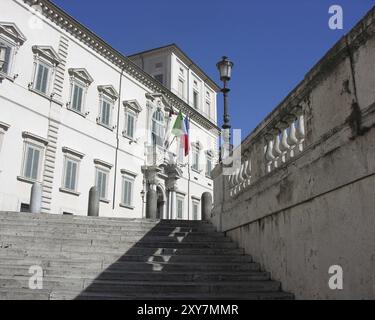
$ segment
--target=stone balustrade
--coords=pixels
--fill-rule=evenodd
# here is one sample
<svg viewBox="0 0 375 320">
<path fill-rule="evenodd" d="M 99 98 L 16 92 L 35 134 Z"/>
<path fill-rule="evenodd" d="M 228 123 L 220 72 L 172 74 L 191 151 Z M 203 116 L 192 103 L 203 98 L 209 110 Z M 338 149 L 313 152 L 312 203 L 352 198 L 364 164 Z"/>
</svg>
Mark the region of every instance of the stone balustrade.
<svg viewBox="0 0 375 320">
<path fill-rule="evenodd" d="M 305 125 L 305 112 L 303 106 L 298 105 L 294 107 L 280 119 L 276 117 L 275 121 L 271 121 L 271 125 L 266 126 L 258 135 L 263 136 L 264 142 L 264 153 L 256 154 L 249 149 L 241 150 L 241 159 L 233 162 L 235 164 L 231 174 L 226 175 L 226 182 L 231 198 L 236 196 L 250 186 L 251 183 L 256 180 L 251 178 L 253 174 L 252 167 L 252 161 L 251 156 L 258 157 L 257 162 L 263 163 L 265 170 L 259 170 L 262 172 L 256 176 L 259 178 L 267 174 L 287 163 L 304 150 L 306 138 Z"/>
</svg>

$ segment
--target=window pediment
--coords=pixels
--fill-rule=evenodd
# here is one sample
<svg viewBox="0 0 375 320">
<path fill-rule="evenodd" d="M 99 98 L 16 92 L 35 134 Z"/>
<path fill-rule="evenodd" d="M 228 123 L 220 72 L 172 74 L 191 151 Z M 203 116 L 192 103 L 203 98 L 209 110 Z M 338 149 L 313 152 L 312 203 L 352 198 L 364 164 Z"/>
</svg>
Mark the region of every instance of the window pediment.
<svg viewBox="0 0 375 320">
<path fill-rule="evenodd" d="M 114 166 L 113 165 L 109 163 L 99 159 L 94 159 L 94 164 L 97 165 L 104 167 L 108 169 L 110 169 Z"/>
<path fill-rule="evenodd" d="M 127 100 L 129 101 L 124 101 L 123 104 L 125 108 L 125 109 L 129 109 L 133 111 L 138 114 L 139 113 L 142 111 L 142 108 L 137 101 L 138 100 Z"/>
<path fill-rule="evenodd" d="M 49 142 L 48 141 L 48 140 L 44 138 L 26 131 L 24 131 L 23 133 L 22 131 L 22 136 L 25 141 L 32 141 L 37 142 L 42 145 L 47 146 Z"/>
<path fill-rule="evenodd" d="M 8 22 L 0 22 L 0 34 L 2 34 L 13 41 L 14 42 L 19 45 L 22 45 L 27 39 L 17 26 L 16 24 Z"/>
<path fill-rule="evenodd" d="M 67 147 L 62 147 L 62 152 L 65 154 L 69 154 L 80 159 L 81 159 L 85 156 L 84 154 L 80 152 Z"/>
<path fill-rule="evenodd" d="M 193 142 L 191 143 L 192 147 L 198 150 L 201 150 L 203 146 L 202 145 L 199 141 L 195 141 L 197 142 Z"/>
<path fill-rule="evenodd" d="M 214 157 L 214 151 L 212 150 L 208 150 L 205 152 L 207 156 L 212 157 Z"/>
<path fill-rule="evenodd" d="M 114 87 L 115 86 L 109 85 L 101 85 L 97 87 L 99 92 L 100 93 L 104 94 L 108 96 L 114 100 L 117 100 L 119 96 L 119 95 Z"/>
<path fill-rule="evenodd" d="M 137 173 L 134 172 L 127 169 L 121 169 L 120 171 L 122 175 L 129 176 L 135 178 L 137 177 Z"/>
<path fill-rule="evenodd" d="M 52 64 L 57 65 L 61 62 L 61 60 L 59 56 L 55 50 L 50 46 L 33 46 L 32 49 L 33 53 L 42 57 L 46 59 L 52 63 Z"/>
<path fill-rule="evenodd" d="M 86 85 L 90 85 L 94 80 L 85 68 L 71 68 L 67 70 L 70 76 L 78 79 L 79 80 L 83 81 Z"/>
</svg>

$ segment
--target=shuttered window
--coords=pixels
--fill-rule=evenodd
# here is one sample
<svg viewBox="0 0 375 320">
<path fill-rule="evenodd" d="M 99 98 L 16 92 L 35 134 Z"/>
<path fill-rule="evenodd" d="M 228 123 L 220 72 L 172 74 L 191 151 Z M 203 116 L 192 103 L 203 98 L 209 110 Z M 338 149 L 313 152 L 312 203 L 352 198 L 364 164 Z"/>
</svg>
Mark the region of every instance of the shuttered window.
<svg viewBox="0 0 375 320">
<path fill-rule="evenodd" d="M 72 159 L 67 157 L 65 157 L 65 168 L 63 186 L 66 189 L 72 191 L 76 191 L 77 187 L 77 183 L 78 165 L 78 161 Z"/>
<path fill-rule="evenodd" d="M 1 71 L 6 74 L 9 74 L 10 60 L 12 47 L 6 44 L 7 43 L 0 42 L 0 71 Z"/>
<path fill-rule="evenodd" d="M 133 204 L 133 195 L 134 179 L 129 177 L 123 177 L 123 181 L 122 200 L 122 204 L 126 206 L 132 206 Z"/>
<path fill-rule="evenodd" d="M 97 169 L 96 174 L 96 186 L 98 190 L 100 199 L 102 199 L 106 200 L 107 198 L 107 194 L 108 178 L 109 174 L 108 171 L 100 170 L 102 169 Z"/>
<path fill-rule="evenodd" d="M 35 146 L 31 144 L 26 144 L 26 150 L 24 167 L 24 171 L 23 173 L 24 177 L 30 179 L 34 180 L 38 180 L 39 178 L 39 174 L 41 162 L 41 155 L 42 151 L 41 148 Z"/>
<path fill-rule="evenodd" d="M 126 117 L 126 135 L 131 138 L 134 138 L 135 128 L 136 117 L 135 116 L 133 113 L 127 112 Z"/>
<path fill-rule="evenodd" d="M 76 111 L 81 112 L 83 111 L 83 96 L 84 90 L 81 86 L 77 84 L 73 84 L 72 97 L 71 104 L 71 108 Z"/>
<path fill-rule="evenodd" d="M 177 208 L 176 207 L 177 215 L 177 219 L 182 219 L 183 217 L 184 203 L 184 199 L 181 197 L 177 197 L 177 204 L 176 202 Z"/>
<path fill-rule="evenodd" d="M 36 75 L 34 89 L 42 93 L 47 94 L 49 77 L 50 69 L 48 66 L 40 62 L 37 64 Z"/>
<path fill-rule="evenodd" d="M 111 108 L 112 107 L 110 102 L 106 100 L 103 99 L 101 105 L 101 111 L 100 120 L 101 124 L 102 124 L 109 127 L 110 126 Z"/>
<path fill-rule="evenodd" d="M 198 219 L 199 203 L 195 201 L 193 201 L 193 220 L 198 220 Z"/>
</svg>

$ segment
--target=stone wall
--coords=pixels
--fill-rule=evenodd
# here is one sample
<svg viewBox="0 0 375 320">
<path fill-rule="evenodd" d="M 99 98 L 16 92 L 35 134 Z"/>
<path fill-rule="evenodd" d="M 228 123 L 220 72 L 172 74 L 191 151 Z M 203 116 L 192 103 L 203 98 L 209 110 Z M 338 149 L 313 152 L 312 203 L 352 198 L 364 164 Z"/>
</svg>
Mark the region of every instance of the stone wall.
<svg viewBox="0 0 375 320">
<path fill-rule="evenodd" d="M 222 165 L 214 169 L 214 207 L 211 218 L 213 223 L 235 240 L 266 270 L 271 272 L 273 278 L 282 282 L 283 290 L 294 292 L 297 299 L 346 299 L 375 298 L 375 86 L 375 8 L 349 33 L 339 41 L 306 76 L 302 82 L 286 98 L 242 143 L 241 147 L 233 152 L 241 155 L 241 162 L 235 159 L 232 172 L 224 171 Z M 333 265 L 340 265 L 343 269 L 344 289 L 335 291 L 328 288 L 329 268 Z"/>
</svg>

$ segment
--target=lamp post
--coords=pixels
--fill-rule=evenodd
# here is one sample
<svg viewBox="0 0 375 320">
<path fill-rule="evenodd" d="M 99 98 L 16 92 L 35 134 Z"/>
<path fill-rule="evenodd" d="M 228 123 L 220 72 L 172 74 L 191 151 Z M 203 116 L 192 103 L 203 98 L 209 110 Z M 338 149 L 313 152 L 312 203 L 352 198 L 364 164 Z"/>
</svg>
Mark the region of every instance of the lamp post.
<svg viewBox="0 0 375 320">
<path fill-rule="evenodd" d="M 220 91 L 223 93 L 224 101 L 224 114 L 223 118 L 224 122 L 222 126 L 223 132 L 223 138 L 224 142 L 223 149 L 221 153 L 222 159 L 226 158 L 229 154 L 230 150 L 230 131 L 231 127 L 230 122 L 230 117 L 228 111 L 228 94 L 231 90 L 227 87 L 227 83 L 231 78 L 232 69 L 234 64 L 225 56 L 223 56 L 221 61 L 217 62 L 217 67 L 219 71 L 220 75 L 220 79 L 223 83 L 223 87 Z"/>
</svg>

